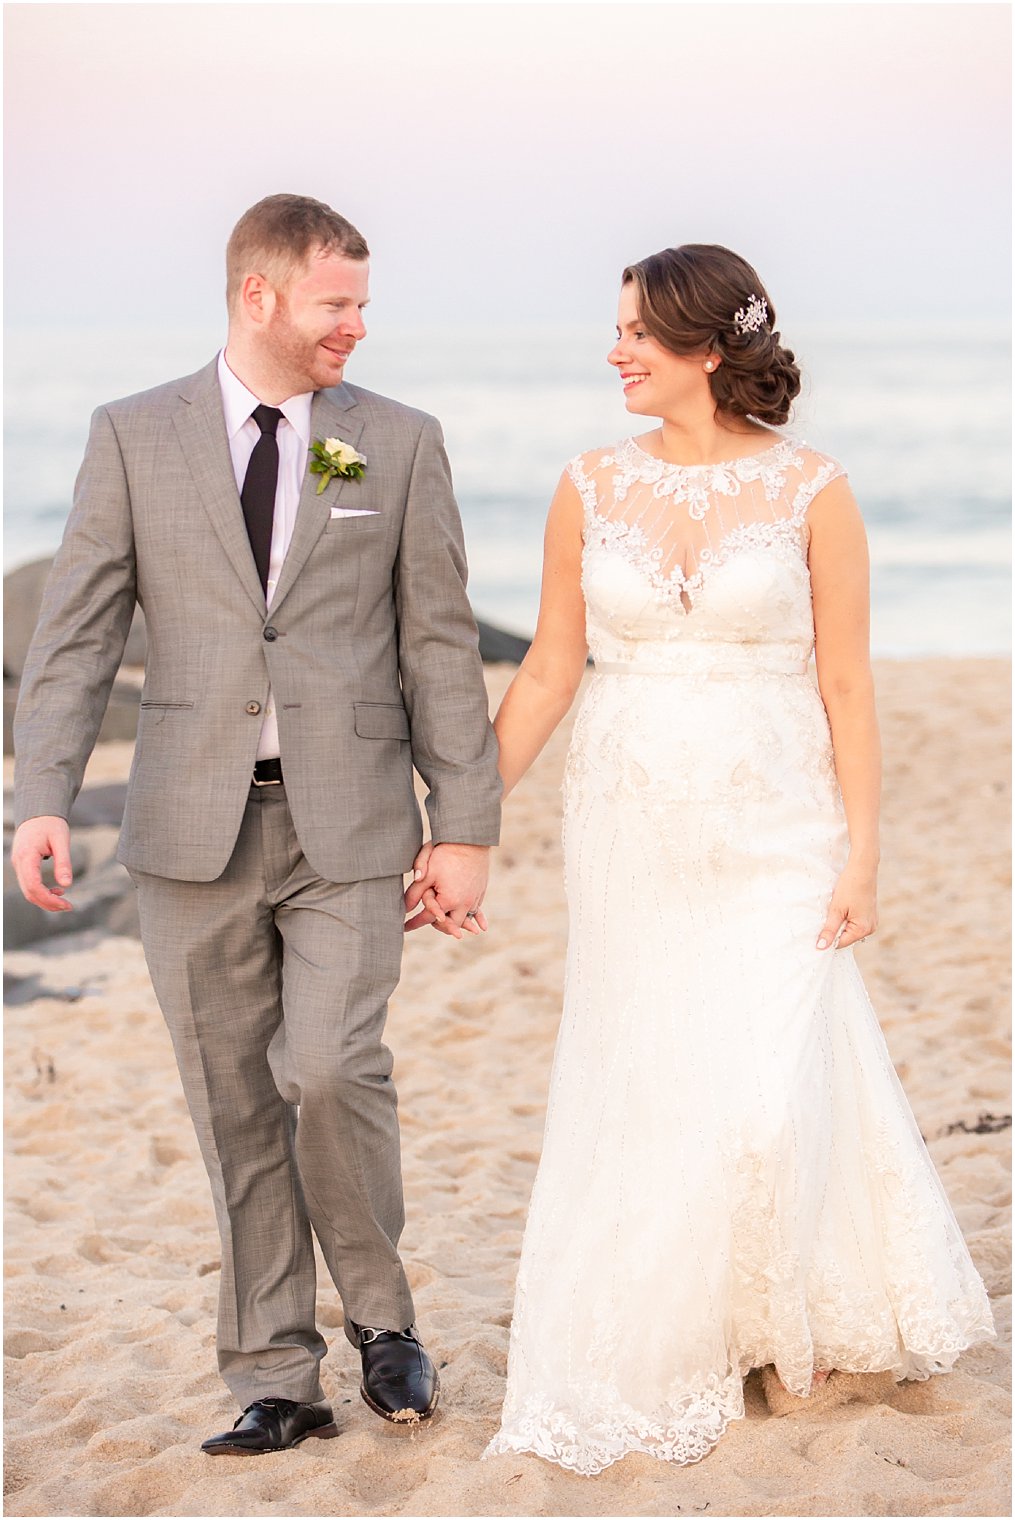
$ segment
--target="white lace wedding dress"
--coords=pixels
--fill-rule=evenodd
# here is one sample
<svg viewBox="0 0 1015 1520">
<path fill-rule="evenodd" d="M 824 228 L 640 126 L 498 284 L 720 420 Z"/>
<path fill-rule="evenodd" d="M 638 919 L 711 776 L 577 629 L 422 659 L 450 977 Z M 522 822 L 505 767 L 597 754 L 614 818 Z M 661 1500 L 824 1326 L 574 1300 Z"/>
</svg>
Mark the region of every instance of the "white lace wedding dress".
<svg viewBox="0 0 1015 1520">
<path fill-rule="evenodd" d="M 833 460 L 787 438 L 726 466 L 678 467 L 657 460 L 632 440 L 576 459 L 568 468 L 585 504 L 584 590 L 594 671 L 577 717 L 565 774 L 565 870 L 570 919 L 565 1004 L 551 1080 L 545 1137 L 518 1274 L 503 1425 L 485 1453 L 532 1452 L 587 1475 L 636 1450 L 682 1464 L 703 1458 L 743 1407 L 742 1379 L 750 1369 L 772 1363 L 791 1392 L 806 1395 L 815 1369 L 886 1370 L 908 1379 L 946 1370 L 965 1347 L 994 1334 L 988 1301 L 893 1068 L 851 951 L 814 947 L 848 845 L 826 714 L 809 667 L 814 638 L 807 557 L 807 510 L 818 491 L 843 471 Z"/>
</svg>

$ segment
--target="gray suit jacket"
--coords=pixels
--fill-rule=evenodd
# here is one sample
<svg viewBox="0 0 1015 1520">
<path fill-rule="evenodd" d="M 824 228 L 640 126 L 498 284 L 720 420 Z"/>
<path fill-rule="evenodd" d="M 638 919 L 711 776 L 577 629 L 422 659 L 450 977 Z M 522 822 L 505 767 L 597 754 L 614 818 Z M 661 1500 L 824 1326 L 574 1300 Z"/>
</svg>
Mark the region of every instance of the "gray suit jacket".
<svg viewBox="0 0 1015 1520">
<path fill-rule="evenodd" d="M 269 616 L 241 515 L 214 361 L 195 375 L 96 410 L 62 547 L 56 557 L 24 673 L 15 725 L 17 821 L 42 814 L 68 816 L 97 735 L 137 600 L 146 612 L 148 651 L 139 727 L 118 858 L 133 869 L 183 880 L 214 880 L 228 863 L 241 823 L 270 682 L 277 713 L 287 797 L 303 853 L 318 875 L 340 883 L 409 870 L 423 834 L 411 776 L 414 764 L 429 788 L 427 803 L 433 840 L 492 845 L 498 841 L 500 786 L 474 619 L 468 602 L 462 533 L 439 426 L 432 417 L 348 384 L 317 393 L 313 404 L 312 438 L 338 436 L 367 455 L 367 471 L 360 481 L 333 480 L 317 495 L 318 476 L 305 475 L 294 531 Z M 334 505 L 374 509 L 376 516 L 330 517 Z"/>
</svg>

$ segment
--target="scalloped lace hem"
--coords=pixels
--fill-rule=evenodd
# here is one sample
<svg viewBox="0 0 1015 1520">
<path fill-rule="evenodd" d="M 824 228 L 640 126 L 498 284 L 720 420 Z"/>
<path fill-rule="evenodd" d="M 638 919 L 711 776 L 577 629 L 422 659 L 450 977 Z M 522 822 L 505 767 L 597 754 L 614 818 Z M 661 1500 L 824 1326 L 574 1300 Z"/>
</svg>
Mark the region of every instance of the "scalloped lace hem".
<svg viewBox="0 0 1015 1520">
<path fill-rule="evenodd" d="M 743 1416 L 722 1417 L 721 1426 L 707 1436 L 702 1432 L 696 1437 L 686 1432 L 680 1441 L 675 1443 L 645 1441 L 634 1435 L 628 1437 L 618 1434 L 616 1447 L 606 1447 L 593 1442 L 564 1444 L 553 1439 L 549 1432 L 526 1434 L 501 1431 L 489 1444 L 482 1454 L 482 1460 L 501 1455 L 536 1455 L 580 1476 L 595 1476 L 630 1454 L 639 1453 L 679 1465 L 693 1465 L 708 1456 L 720 1440 L 730 1422 Z"/>
<path fill-rule="evenodd" d="M 600 1411 L 595 1419 L 568 1413 L 549 1399 L 529 1398 L 513 1412 L 482 1454 L 484 1458 L 509 1454 L 535 1454 L 579 1475 L 593 1476 L 633 1452 L 680 1465 L 691 1465 L 705 1458 L 719 1442 L 731 1420 L 744 1417 L 742 1380 L 734 1378 L 710 1394 L 699 1394 L 685 1401 L 685 1407 L 660 1410 L 655 1418 L 615 1403 L 610 1412 Z"/>
<path fill-rule="evenodd" d="M 720 1441 L 730 1423 L 744 1417 L 743 1399 L 728 1395 L 711 1404 L 699 1396 L 693 1416 L 666 1426 L 649 1419 L 634 1422 L 621 1420 L 604 1431 L 605 1420 L 596 1420 L 596 1433 L 581 1430 L 579 1421 L 540 1399 L 526 1400 L 521 1414 L 501 1428 L 482 1453 L 482 1460 L 495 1456 L 533 1454 L 581 1476 L 594 1476 L 633 1452 L 678 1465 L 691 1465 L 705 1459 Z M 897 1381 L 921 1381 L 951 1372 L 958 1357 L 972 1345 L 997 1339 L 993 1323 L 983 1323 L 935 1355 L 907 1353 L 901 1357 L 858 1356 L 840 1358 L 832 1369 L 850 1374 L 878 1371 L 892 1373 Z M 786 1385 L 789 1392 L 796 1391 L 792 1377 Z M 741 1373 L 741 1380 L 760 1362 Z"/>
</svg>

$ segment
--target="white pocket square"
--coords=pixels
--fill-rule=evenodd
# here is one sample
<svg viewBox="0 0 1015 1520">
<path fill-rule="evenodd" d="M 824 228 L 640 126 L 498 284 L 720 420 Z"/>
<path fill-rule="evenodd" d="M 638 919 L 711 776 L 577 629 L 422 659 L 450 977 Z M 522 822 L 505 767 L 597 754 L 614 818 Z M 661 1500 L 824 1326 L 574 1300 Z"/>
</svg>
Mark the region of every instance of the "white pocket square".
<svg viewBox="0 0 1015 1520">
<path fill-rule="evenodd" d="M 363 509 L 345 508 L 333 506 L 330 509 L 330 517 L 333 519 L 337 518 L 354 517 L 366 515 L 379 515 L 379 511 L 372 509 Z"/>
</svg>

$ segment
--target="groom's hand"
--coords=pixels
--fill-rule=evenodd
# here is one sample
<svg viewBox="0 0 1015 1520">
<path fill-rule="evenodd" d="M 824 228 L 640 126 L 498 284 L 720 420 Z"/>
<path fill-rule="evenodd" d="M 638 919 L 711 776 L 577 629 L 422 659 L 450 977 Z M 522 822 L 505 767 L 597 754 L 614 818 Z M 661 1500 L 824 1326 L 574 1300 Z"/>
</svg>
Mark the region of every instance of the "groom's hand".
<svg viewBox="0 0 1015 1520">
<path fill-rule="evenodd" d="M 433 844 L 425 843 L 414 863 L 414 881 L 405 893 L 405 912 L 415 915 L 405 923 L 406 932 L 429 925 L 456 939 L 462 939 L 465 933 L 480 934 L 488 928 L 487 920 L 480 907 L 487 887 L 489 868 L 489 847 L 451 843 Z"/>
<path fill-rule="evenodd" d="M 11 850 L 11 863 L 23 895 L 30 902 L 50 912 L 72 911 L 72 905 L 64 899 L 63 892 L 72 885 L 69 825 L 64 818 L 57 816 L 39 816 L 24 821 L 15 832 Z M 55 885 L 49 889 L 42 880 L 41 869 L 42 861 L 52 857 L 54 865 Z"/>
</svg>

